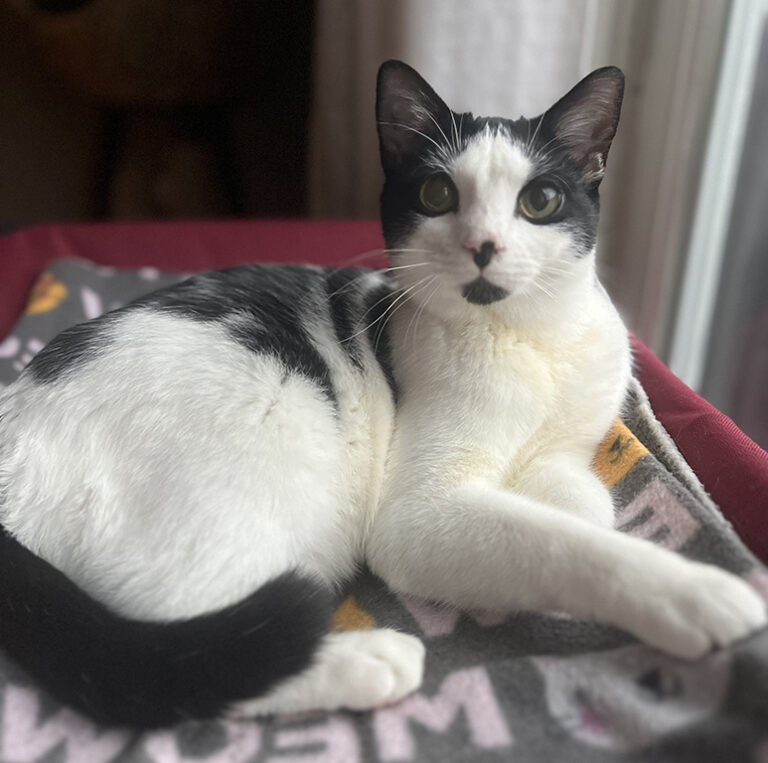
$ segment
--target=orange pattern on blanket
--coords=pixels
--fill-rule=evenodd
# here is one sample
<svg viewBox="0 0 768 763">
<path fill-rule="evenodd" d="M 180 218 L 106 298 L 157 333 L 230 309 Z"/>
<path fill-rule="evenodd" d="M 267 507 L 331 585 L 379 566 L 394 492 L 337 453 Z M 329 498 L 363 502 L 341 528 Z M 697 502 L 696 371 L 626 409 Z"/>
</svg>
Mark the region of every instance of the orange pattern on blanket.
<svg viewBox="0 0 768 763">
<path fill-rule="evenodd" d="M 51 311 L 57 307 L 67 297 L 68 293 L 66 285 L 56 279 L 50 272 L 44 272 L 37 280 L 31 290 L 30 295 L 25 311 L 25 315 L 33 315 Z"/>
<path fill-rule="evenodd" d="M 370 628 L 374 626 L 376 622 L 374 617 L 359 607 L 352 596 L 348 596 L 338 607 L 333 616 L 333 630 L 358 630 Z"/>
<path fill-rule="evenodd" d="M 624 423 L 617 419 L 599 446 L 592 463 L 592 467 L 596 474 L 607 487 L 611 487 L 619 482 L 643 455 L 648 453 L 647 449 L 628 428 Z"/>
</svg>

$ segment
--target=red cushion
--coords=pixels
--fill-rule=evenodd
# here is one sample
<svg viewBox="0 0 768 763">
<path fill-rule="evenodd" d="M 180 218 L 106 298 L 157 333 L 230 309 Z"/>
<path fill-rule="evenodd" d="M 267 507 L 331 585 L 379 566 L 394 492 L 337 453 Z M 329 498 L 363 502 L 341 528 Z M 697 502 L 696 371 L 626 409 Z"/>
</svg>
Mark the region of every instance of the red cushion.
<svg viewBox="0 0 768 763">
<path fill-rule="evenodd" d="M 48 225 L 29 228 L 0 238 L 0 339 L 8 332 L 23 307 L 27 292 L 49 259 L 65 256 L 83 257 L 98 263 L 123 267 L 153 266 L 168 270 L 197 271 L 252 261 L 293 261 L 320 264 L 381 265 L 380 251 L 383 244 L 378 223 L 370 221 L 284 221 L 272 221 L 127 223 Z M 640 341 L 635 341 L 637 370 L 655 412 L 705 486 L 748 545 L 762 560 L 768 562 L 768 455 L 740 431 L 734 423 L 685 386 Z M 374 253 L 369 257 L 355 258 L 364 253 Z"/>
<path fill-rule="evenodd" d="M 5 336 L 22 310 L 33 282 L 49 260 L 59 257 L 82 257 L 100 264 L 121 267 L 153 266 L 161 269 L 194 272 L 254 261 L 271 262 L 307 262 L 315 264 L 341 264 L 364 253 L 378 252 L 376 256 L 360 258 L 349 264 L 378 266 L 385 262 L 381 252 L 383 245 L 379 224 L 372 221 L 285 220 L 281 221 L 251 221 L 71 224 L 34 226 L 0 237 L 0 338 Z"/>
<path fill-rule="evenodd" d="M 768 563 L 768 454 L 741 431 L 734 422 L 685 385 L 641 342 L 634 337 L 633 342 L 638 376 L 645 389 L 655 413 L 675 442 L 688 463 L 744 541 L 761 560 Z"/>
</svg>

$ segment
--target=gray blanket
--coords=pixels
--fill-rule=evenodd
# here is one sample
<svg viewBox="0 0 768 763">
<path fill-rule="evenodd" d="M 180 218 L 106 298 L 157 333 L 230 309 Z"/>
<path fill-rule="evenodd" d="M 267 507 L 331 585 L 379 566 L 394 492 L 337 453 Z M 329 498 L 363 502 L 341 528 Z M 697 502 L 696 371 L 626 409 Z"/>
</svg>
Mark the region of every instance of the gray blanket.
<svg viewBox="0 0 768 763">
<path fill-rule="evenodd" d="M 7 763 L 197 762 L 350 763 L 357 761 L 566 761 L 768 762 L 768 631 L 732 648 L 692 664 L 665 657 L 614 628 L 575 620 L 560 614 L 461 612 L 426 601 L 393 595 L 374 576 L 365 573 L 354 583 L 335 617 L 338 629 L 386 624 L 420 636 L 427 645 L 426 675 L 422 689 L 399 704 L 370 713 L 317 714 L 249 722 L 191 722 L 160 732 L 141 735 L 99 728 L 52 701 L 8 661 L 0 657 L 0 761 Z M 712 562 L 745 577 L 768 596 L 768 573 L 750 554 L 706 494 L 655 417 L 639 384 L 634 384 L 622 423 L 618 421 L 595 457 L 595 470 L 614 492 L 619 528 L 700 560 Z M 118 271 L 75 260 L 53 261 L 33 291 L 27 313 L 0 346 L 0 384 L 8 384 L 41 347 L 66 326 L 90 318 L 182 277 L 153 270 Z"/>
</svg>

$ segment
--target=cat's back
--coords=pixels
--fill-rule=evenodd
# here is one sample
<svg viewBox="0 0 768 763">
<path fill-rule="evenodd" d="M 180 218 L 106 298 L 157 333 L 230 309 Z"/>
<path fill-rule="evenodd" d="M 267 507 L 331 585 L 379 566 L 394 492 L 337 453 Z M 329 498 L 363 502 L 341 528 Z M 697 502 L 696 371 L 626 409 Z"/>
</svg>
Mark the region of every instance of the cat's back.
<svg viewBox="0 0 768 763">
<path fill-rule="evenodd" d="M 129 613 L 151 616 L 162 603 L 164 616 L 185 615 L 232 601 L 254 589 L 257 580 L 290 566 L 293 554 L 337 577 L 352 560 L 322 554 L 340 528 L 327 518 L 354 501 L 363 505 L 372 498 L 364 480 L 376 475 L 392 414 L 388 381 L 365 332 L 355 335 L 372 298 L 388 287 L 376 273 L 284 266 L 246 266 L 202 275 L 63 333 L 38 355 L 16 383 L 0 394 L 0 485 L 2 521 L 23 543 L 59 567 L 92 593 Z M 303 548 L 297 522 L 316 540 L 317 558 Z M 195 586 L 207 594 L 187 597 Z M 358 449 L 343 447 L 350 440 L 360 443 Z"/>
</svg>

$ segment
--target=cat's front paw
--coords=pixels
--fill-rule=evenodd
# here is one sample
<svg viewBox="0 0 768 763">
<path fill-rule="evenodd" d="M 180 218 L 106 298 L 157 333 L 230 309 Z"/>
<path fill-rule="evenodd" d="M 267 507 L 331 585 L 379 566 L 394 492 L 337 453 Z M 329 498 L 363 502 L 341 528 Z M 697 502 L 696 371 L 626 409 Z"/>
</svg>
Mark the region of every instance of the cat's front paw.
<svg viewBox="0 0 768 763">
<path fill-rule="evenodd" d="M 676 570 L 675 576 L 658 586 L 653 586 L 634 631 L 646 642 L 670 654 L 687 659 L 697 659 L 715 647 L 724 647 L 765 626 L 768 621 L 765 602 L 752 587 L 736 576 L 711 565 L 688 562 Z"/>
<path fill-rule="evenodd" d="M 343 696 L 339 701 L 339 706 L 357 710 L 366 710 L 398 701 L 412 692 L 421 684 L 424 666 L 425 648 L 419 638 L 389 629 L 373 629 L 365 631 L 354 631 L 343 634 L 348 640 L 343 659 L 335 672 L 334 680 Z"/>
</svg>

